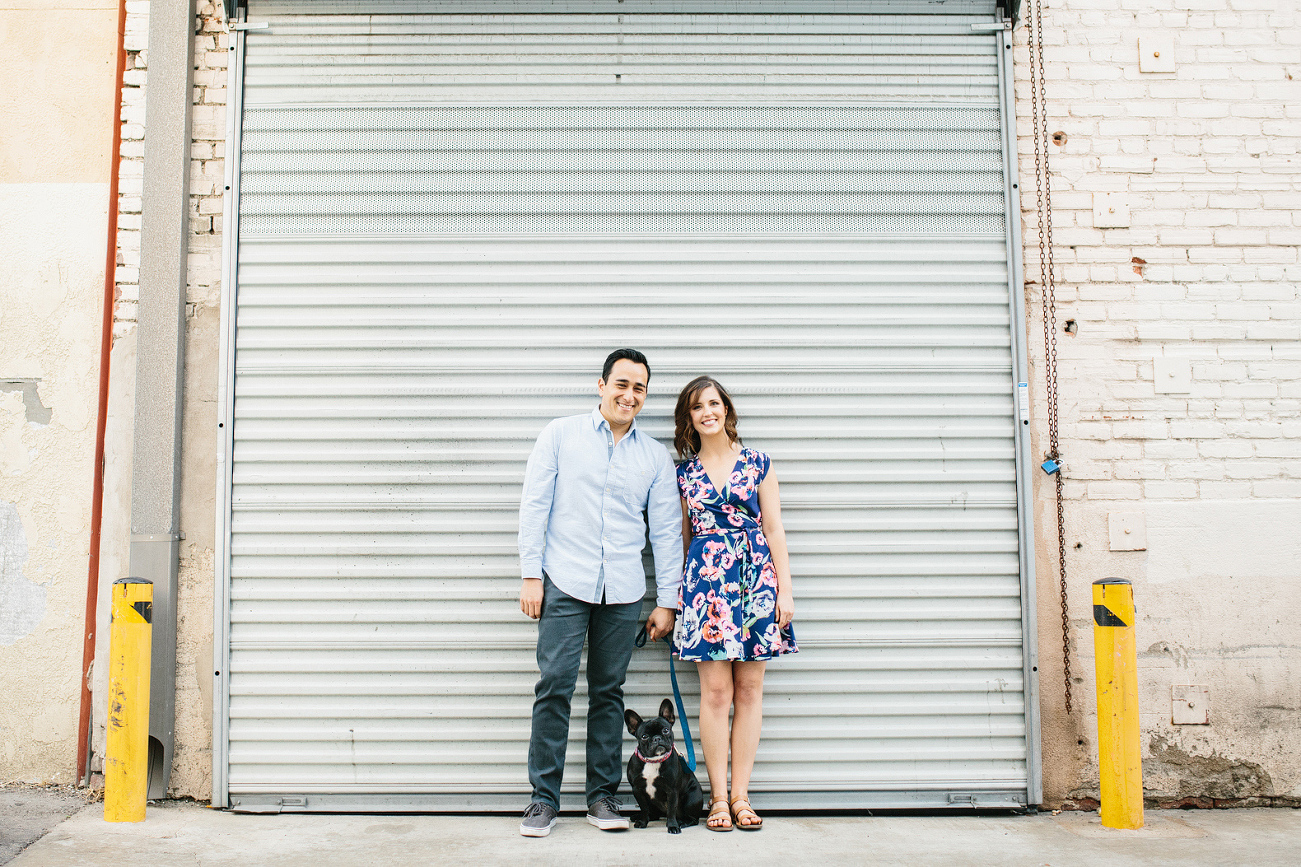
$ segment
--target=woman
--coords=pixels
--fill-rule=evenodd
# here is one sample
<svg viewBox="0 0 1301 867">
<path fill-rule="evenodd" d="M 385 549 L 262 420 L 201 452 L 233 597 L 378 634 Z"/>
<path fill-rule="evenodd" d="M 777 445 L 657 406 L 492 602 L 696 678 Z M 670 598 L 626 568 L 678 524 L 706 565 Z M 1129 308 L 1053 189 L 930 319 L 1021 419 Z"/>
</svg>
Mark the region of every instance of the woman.
<svg viewBox="0 0 1301 867">
<path fill-rule="evenodd" d="M 748 788 L 761 730 L 763 679 L 768 659 L 798 651 L 790 624 L 794 610 L 788 554 L 781 520 L 778 482 L 766 454 L 742 446 L 733 401 L 720 383 L 703 375 L 689 382 L 680 394 L 675 411 L 675 447 L 684 460 L 676 471 L 683 504 L 686 557 L 675 646 L 680 659 L 697 661 L 701 688 L 700 732 L 711 791 L 707 827 L 713 831 L 758 830 L 763 822 L 748 801 Z M 727 793 L 729 744 L 732 764 L 730 798 Z M 729 733 L 729 710 L 735 709 Z"/>
</svg>

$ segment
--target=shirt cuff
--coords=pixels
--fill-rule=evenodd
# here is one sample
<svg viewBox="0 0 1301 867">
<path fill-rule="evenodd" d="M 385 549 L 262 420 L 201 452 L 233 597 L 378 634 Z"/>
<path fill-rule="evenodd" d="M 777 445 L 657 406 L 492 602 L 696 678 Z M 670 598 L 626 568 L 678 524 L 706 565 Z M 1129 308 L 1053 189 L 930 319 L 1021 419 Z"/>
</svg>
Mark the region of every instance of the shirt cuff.
<svg viewBox="0 0 1301 867">
<path fill-rule="evenodd" d="M 675 595 L 666 601 L 664 597 L 657 597 L 656 606 L 663 608 L 667 608 L 676 612 L 678 609 L 678 600 L 676 595 Z"/>
<path fill-rule="evenodd" d="M 543 568 L 541 560 L 535 561 L 521 561 L 521 579 L 533 578 L 540 579 L 543 577 Z"/>
</svg>

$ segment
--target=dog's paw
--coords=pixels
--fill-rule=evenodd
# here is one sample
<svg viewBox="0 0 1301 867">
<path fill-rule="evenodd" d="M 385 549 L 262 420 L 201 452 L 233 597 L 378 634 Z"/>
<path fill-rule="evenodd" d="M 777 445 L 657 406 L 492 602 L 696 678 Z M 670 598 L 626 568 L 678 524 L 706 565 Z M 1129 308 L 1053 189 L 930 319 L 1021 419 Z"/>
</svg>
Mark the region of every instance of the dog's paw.
<svg viewBox="0 0 1301 867">
<path fill-rule="evenodd" d="M 648 827 L 648 821 L 644 818 L 638 818 L 633 820 L 632 824 L 634 828 L 643 829 Z"/>
<path fill-rule="evenodd" d="M 670 825 L 666 828 L 669 834 L 681 834 L 681 828 L 677 825 Z"/>
</svg>

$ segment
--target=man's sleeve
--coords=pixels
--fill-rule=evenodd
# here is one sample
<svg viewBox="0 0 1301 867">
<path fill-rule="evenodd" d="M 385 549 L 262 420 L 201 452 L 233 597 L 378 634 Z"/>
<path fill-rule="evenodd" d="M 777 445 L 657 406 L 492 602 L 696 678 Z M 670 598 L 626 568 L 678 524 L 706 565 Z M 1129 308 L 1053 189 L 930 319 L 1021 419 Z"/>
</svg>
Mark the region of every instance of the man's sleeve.
<svg viewBox="0 0 1301 867">
<path fill-rule="evenodd" d="M 553 421 L 539 435 L 527 464 L 520 505 L 518 543 L 522 578 L 541 578 L 547 526 L 554 496 L 558 462 L 558 450 L 559 440 L 557 422 Z"/>
<path fill-rule="evenodd" d="M 657 585 L 656 606 L 677 610 L 683 564 L 682 515 L 675 468 L 666 450 L 661 450 L 661 465 L 651 486 L 648 503 L 648 514 Z"/>
</svg>

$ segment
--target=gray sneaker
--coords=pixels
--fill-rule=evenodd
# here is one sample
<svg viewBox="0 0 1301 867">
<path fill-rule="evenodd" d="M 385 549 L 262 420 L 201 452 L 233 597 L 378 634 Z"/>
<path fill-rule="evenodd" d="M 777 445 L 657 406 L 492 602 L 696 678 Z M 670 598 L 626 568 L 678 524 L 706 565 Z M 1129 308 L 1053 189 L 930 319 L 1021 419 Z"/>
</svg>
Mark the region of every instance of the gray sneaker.
<svg viewBox="0 0 1301 867">
<path fill-rule="evenodd" d="M 621 806 L 619 801 L 613 797 L 605 797 L 590 805 L 587 815 L 587 821 L 601 830 L 627 830 L 630 826 L 629 819 L 619 813 Z"/>
<path fill-rule="evenodd" d="M 521 835 L 532 837 L 545 837 L 550 833 L 556 822 L 557 810 L 545 802 L 532 802 L 524 813 L 520 828 Z"/>
</svg>

